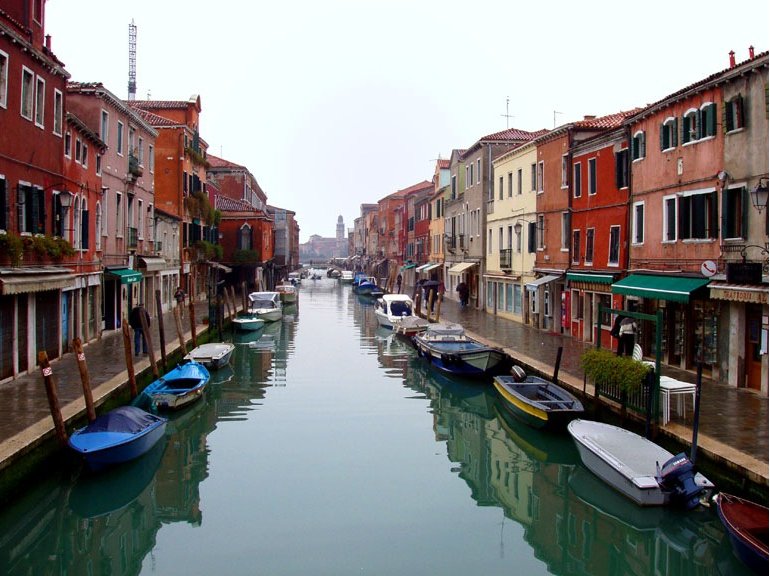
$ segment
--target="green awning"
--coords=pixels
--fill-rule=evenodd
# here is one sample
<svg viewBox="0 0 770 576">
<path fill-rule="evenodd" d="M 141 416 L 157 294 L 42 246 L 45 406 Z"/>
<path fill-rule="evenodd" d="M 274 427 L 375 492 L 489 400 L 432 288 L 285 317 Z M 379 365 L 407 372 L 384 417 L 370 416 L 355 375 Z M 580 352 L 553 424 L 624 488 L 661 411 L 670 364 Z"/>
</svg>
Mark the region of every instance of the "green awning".
<svg viewBox="0 0 770 576">
<path fill-rule="evenodd" d="M 566 275 L 568 281 L 577 282 L 583 282 L 605 284 L 612 284 L 614 277 L 610 274 L 573 273 L 568 272 Z"/>
<path fill-rule="evenodd" d="M 407 264 L 406 264 L 401 267 L 401 270 L 406 270 L 411 269 L 416 267 L 416 264 L 414 263 L 409 263 Z"/>
<path fill-rule="evenodd" d="M 106 273 L 119 279 L 121 284 L 130 284 L 138 282 L 142 280 L 142 275 L 140 272 L 123 268 L 125 269 L 119 269 L 107 270 Z"/>
<path fill-rule="evenodd" d="M 688 303 L 692 292 L 707 285 L 710 279 L 705 278 L 673 276 L 651 275 L 633 274 L 611 285 L 612 294 L 632 295 L 652 299 L 659 299 L 683 303 Z"/>
</svg>

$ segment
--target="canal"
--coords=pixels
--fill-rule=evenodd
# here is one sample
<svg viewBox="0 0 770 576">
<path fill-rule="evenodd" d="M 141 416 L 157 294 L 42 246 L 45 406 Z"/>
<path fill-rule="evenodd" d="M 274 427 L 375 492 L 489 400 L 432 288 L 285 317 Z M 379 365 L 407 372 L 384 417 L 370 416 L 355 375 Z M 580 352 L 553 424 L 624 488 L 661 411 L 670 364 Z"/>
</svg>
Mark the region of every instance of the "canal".
<svg viewBox="0 0 770 576">
<path fill-rule="evenodd" d="M 447 379 L 428 370 L 405 343 L 377 326 L 371 305 L 334 280 L 304 281 L 297 307 L 253 337 L 239 339 L 231 368 L 215 372 L 205 400 L 171 417 L 165 440 L 138 461 L 95 475 L 75 461 L 61 472 L 40 480 L 0 513 L 0 575 L 262 574 L 266 575 L 439 574 L 445 575 L 540 574 L 695 575 L 744 573 L 715 514 L 705 509 L 688 512 L 639 508 L 610 490 L 582 467 L 568 434 L 540 434 L 506 417 L 499 409 L 492 387 Z"/>
</svg>

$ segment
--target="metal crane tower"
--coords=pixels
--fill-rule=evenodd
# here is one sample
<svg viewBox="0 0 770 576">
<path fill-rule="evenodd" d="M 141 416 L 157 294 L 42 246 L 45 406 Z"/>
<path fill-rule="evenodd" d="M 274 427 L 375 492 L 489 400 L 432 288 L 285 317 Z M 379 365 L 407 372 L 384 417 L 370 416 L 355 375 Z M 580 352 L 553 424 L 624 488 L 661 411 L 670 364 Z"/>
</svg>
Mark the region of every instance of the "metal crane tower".
<svg viewBox="0 0 770 576">
<path fill-rule="evenodd" d="M 128 93 L 128 100 L 131 101 L 135 100 L 136 94 L 136 39 L 137 29 L 132 18 L 132 21 L 129 25 L 129 70 Z"/>
</svg>

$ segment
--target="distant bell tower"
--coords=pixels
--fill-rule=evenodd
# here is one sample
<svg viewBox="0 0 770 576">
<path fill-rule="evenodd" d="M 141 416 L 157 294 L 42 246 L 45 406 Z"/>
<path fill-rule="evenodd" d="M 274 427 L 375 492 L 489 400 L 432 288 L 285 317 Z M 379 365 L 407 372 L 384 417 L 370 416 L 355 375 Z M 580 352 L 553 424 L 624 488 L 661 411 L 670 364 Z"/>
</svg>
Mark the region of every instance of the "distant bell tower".
<svg viewBox="0 0 770 576">
<path fill-rule="evenodd" d="M 347 244 L 345 238 L 345 230 L 344 223 L 342 215 L 339 214 L 336 227 L 336 252 L 335 257 L 347 257 Z"/>
</svg>

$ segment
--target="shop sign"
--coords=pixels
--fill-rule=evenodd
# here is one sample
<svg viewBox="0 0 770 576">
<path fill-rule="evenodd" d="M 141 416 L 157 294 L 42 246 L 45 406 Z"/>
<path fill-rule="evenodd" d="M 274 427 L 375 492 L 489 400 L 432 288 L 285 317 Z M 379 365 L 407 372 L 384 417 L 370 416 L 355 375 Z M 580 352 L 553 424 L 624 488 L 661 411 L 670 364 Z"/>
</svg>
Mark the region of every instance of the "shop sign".
<svg viewBox="0 0 770 576">
<path fill-rule="evenodd" d="M 733 262 L 726 265 L 726 270 L 727 282 L 733 284 L 762 284 L 762 264 L 753 262 Z"/>
<path fill-rule="evenodd" d="M 725 300 L 739 302 L 764 304 L 768 304 L 768 292 L 765 290 L 749 290 L 736 288 L 722 287 L 710 287 L 710 295 L 712 299 Z"/>
</svg>

